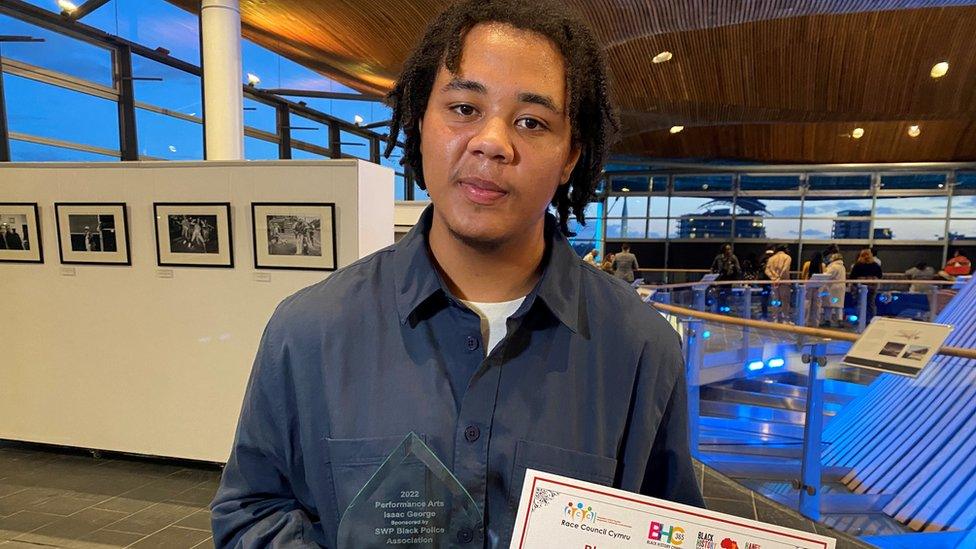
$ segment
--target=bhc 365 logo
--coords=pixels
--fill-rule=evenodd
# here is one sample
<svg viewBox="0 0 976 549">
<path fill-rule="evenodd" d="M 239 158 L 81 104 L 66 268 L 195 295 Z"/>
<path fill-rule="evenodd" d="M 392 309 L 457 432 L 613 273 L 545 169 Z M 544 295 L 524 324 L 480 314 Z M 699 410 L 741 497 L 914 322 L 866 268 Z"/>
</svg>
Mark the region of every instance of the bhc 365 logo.
<svg viewBox="0 0 976 549">
<path fill-rule="evenodd" d="M 679 526 L 671 526 L 667 527 L 663 524 L 658 522 L 651 522 L 649 532 L 648 539 L 668 544 L 672 546 L 681 546 L 685 539 L 685 530 Z"/>
</svg>

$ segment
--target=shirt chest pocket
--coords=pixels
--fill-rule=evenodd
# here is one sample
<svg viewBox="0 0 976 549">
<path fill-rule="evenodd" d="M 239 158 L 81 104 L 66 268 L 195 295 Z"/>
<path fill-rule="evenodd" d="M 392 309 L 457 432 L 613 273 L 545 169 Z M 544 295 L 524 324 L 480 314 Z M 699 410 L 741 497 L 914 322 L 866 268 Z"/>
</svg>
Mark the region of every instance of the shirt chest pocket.
<svg viewBox="0 0 976 549">
<path fill-rule="evenodd" d="M 406 437 L 406 433 L 402 435 L 355 439 L 325 439 L 328 451 L 337 510 L 339 519 L 358 493 L 367 483 L 391 454 Z M 419 461 L 412 460 L 398 465 L 402 467 L 422 467 Z M 417 435 L 426 443 L 426 435 Z"/>
<path fill-rule="evenodd" d="M 515 466 L 509 491 L 509 501 L 512 506 L 517 506 L 522 491 L 526 469 L 533 469 L 608 486 L 613 484 L 617 467 L 616 459 L 524 440 L 520 440 L 517 445 L 515 457 Z"/>
</svg>

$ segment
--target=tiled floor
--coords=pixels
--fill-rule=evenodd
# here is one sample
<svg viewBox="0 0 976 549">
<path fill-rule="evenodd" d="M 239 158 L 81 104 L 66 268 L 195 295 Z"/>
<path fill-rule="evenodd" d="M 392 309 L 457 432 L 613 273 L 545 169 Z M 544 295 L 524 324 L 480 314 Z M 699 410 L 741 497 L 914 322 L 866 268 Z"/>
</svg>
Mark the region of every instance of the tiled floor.
<svg viewBox="0 0 976 549">
<path fill-rule="evenodd" d="M 52 547 L 79 549 L 121 547 L 176 549 L 198 547 L 213 547 L 210 529 L 208 506 L 218 486 L 220 473 L 216 466 L 130 459 L 114 456 L 97 459 L 81 451 L 49 450 L 21 444 L 0 441 L 0 549 Z"/>
</svg>

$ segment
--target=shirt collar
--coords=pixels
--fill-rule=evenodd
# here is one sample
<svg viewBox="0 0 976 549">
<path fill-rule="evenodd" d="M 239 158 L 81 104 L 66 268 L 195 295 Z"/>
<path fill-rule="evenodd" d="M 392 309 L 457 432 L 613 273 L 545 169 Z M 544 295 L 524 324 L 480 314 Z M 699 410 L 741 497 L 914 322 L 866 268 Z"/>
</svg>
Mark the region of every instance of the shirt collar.
<svg viewBox="0 0 976 549">
<path fill-rule="evenodd" d="M 543 259 L 544 268 L 542 277 L 515 316 L 519 316 L 531 307 L 535 297 L 539 297 L 556 318 L 574 332 L 578 332 L 583 324 L 584 311 L 581 307 L 581 286 L 580 282 L 582 262 L 559 229 L 555 217 L 548 213 L 545 217 L 545 229 L 546 249 Z M 426 208 L 415 226 L 397 244 L 394 253 L 394 260 L 397 309 L 401 324 L 405 324 L 414 311 L 435 294 L 450 295 L 432 261 L 427 240 L 432 221 L 433 209 L 432 205 Z"/>
</svg>

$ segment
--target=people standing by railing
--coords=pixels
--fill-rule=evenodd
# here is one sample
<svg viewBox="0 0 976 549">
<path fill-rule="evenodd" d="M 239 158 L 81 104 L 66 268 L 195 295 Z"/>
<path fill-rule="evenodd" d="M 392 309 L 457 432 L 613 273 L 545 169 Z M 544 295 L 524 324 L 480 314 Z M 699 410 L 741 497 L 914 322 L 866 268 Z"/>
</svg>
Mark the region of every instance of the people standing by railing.
<svg viewBox="0 0 976 549">
<path fill-rule="evenodd" d="M 711 268 L 711 272 L 718 275 L 715 281 L 730 281 L 739 280 L 742 272 L 738 258 L 734 255 L 731 244 L 724 244 L 720 252 L 714 259 Z M 720 312 L 725 312 L 728 302 L 728 298 L 731 291 L 731 286 L 721 284 L 718 288 L 718 303 Z"/>
<path fill-rule="evenodd" d="M 851 280 L 881 280 L 883 277 L 883 272 L 881 266 L 877 263 L 870 249 L 864 249 L 860 251 L 857 261 L 852 267 L 848 278 Z M 869 323 L 876 313 L 876 304 L 877 286 L 873 284 L 868 284 L 866 296 L 866 315 L 865 322 Z M 857 295 L 862 295 L 859 291 Z"/>
<path fill-rule="evenodd" d="M 797 305 L 805 307 L 806 312 L 805 317 L 805 321 L 806 325 L 815 327 L 819 325 L 821 316 L 822 302 L 820 295 L 824 290 L 818 286 L 814 286 L 809 288 L 805 293 L 805 302 Z M 815 275 L 822 274 L 824 269 L 823 260 L 823 253 L 820 251 L 816 251 L 811 254 L 809 259 L 803 264 L 801 272 L 801 280 L 808 281 Z"/>
<path fill-rule="evenodd" d="M 775 245 L 771 244 L 767 246 L 763 256 L 759 260 L 757 264 L 757 274 L 759 280 L 770 280 L 766 274 L 766 265 L 768 261 L 775 253 Z M 763 284 L 761 292 L 761 319 L 765 320 L 769 320 L 769 304 L 771 299 L 772 287 L 770 284 Z"/>
<path fill-rule="evenodd" d="M 777 247 L 775 253 L 766 261 L 765 273 L 772 284 L 772 292 L 775 299 L 773 320 L 777 322 L 790 322 L 792 309 L 792 285 L 790 281 L 790 271 L 792 263 L 792 258 L 788 253 L 788 247 L 783 243 Z"/>
<path fill-rule="evenodd" d="M 823 297 L 823 305 L 825 313 L 825 323 L 832 327 L 842 327 L 845 293 L 846 271 L 843 257 L 837 245 L 833 244 L 827 250 L 824 270 L 823 274 L 828 275 L 831 282 L 827 283 L 822 291 Z"/>
<path fill-rule="evenodd" d="M 600 252 L 597 248 L 593 248 L 583 257 L 583 261 L 592 265 L 599 268 L 599 263 L 597 261 Z"/>
<path fill-rule="evenodd" d="M 621 252 L 617 254 L 612 262 L 613 272 L 614 276 L 624 280 L 629 283 L 633 283 L 635 278 L 635 272 L 639 267 L 636 256 L 630 252 L 630 245 L 625 243 L 622 246 Z"/>
</svg>

